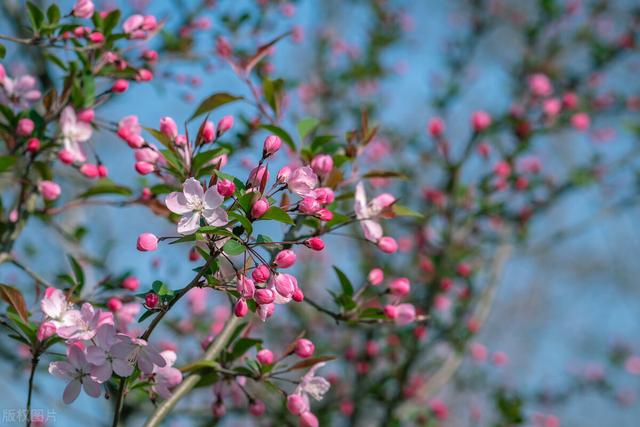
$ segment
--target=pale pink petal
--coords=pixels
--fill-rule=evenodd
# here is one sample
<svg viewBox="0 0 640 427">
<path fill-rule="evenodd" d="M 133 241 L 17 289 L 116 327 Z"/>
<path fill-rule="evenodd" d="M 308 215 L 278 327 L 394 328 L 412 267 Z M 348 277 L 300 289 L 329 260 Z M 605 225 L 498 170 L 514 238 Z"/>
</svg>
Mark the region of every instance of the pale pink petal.
<svg viewBox="0 0 640 427">
<path fill-rule="evenodd" d="M 101 348 L 97 346 L 92 346 L 87 348 L 86 352 L 86 360 L 90 363 L 96 365 L 103 365 L 106 361 L 106 355 L 105 351 Z"/>
<path fill-rule="evenodd" d="M 51 362 L 48 369 L 50 374 L 62 379 L 68 379 L 72 378 L 75 371 L 72 365 L 65 361 L 58 361 L 54 362 Z"/>
<path fill-rule="evenodd" d="M 168 209 L 174 213 L 182 215 L 191 212 L 192 210 L 187 204 L 187 200 L 182 192 L 173 192 L 166 196 L 165 200 L 165 204 Z"/>
<path fill-rule="evenodd" d="M 79 394 L 81 389 L 81 385 L 80 381 L 76 379 L 68 383 L 63 393 L 63 401 L 65 404 L 69 404 L 76 400 Z"/>
<path fill-rule="evenodd" d="M 219 193 L 216 187 L 212 185 L 206 192 L 204 196 L 204 203 L 205 209 L 215 209 L 219 207 L 223 203 L 224 199 Z"/>
<path fill-rule="evenodd" d="M 184 182 L 183 187 L 183 192 L 188 202 L 193 203 L 197 203 L 202 202 L 204 196 L 204 192 L 202 186 L 199 181 L 194 178 L 189 178 Z"/>
<path fill-rule="evenodd" d="M 372 220 L 360 220 L 360 224 L 362 228 L 366 239 L 373 242 L 377 242 L 383 235 L 383 231 L 381 225 L 376 222 Z"/>
<path fill-rule="evenodd" d="M 110 363 L 104 363 L 104 364 L 92 367 L 90 372 L 93 379 L 98 382 L 102 383 L 108 380 L 112 375 L 113 371 Z"/>
<path fill-rule="evenodd" d="M 127 377 L 133 373 L 134 367 L 127 360 L 119 359 L 114 359 L 112 363 L 113 371 L 118 375 L 122 377 Z"/>
<path fill-rule="evenodd" d="M 359 182 L 356 187 L 355 194 L 354 206 L 354 210 L 358 219 L 366 219 L 368 216 L 367 203 L 366 196 L 363 183 Z"/>
<path fill-rule="evenodd" d="M 185 235 L 192 234 L 196 232 L 200 226 L 200 213 L 196 212 L 192 212 L 183 216 L 180 220 L 177 227 L 177 232 Z"/>
<path fill-rule="evenodd" d="M 100 397 L 101 393 L 100 387 L 98 383 L 93 380 L 90 379 L 85 377 L 84 379 L 83 377 L 83 387 L 86 394 L 90 396 L 95 398 Z"/>
<path fill-rule="evenodd" d="M 226 211 L 222 208 L 217 208 L 215 209 L 207 209 L 203 211 L 203 216 L 208 224 L 212 226 L 222 226 L 228 223 L 228 216 Z"/>
<path fill-rule="evenodd" d="M 67 355 L 68 359 L 72 366 L 78 369 L 83 368 L 86 364 L 86 360 L 85 356 L 83 352 L 78 346 L 73 345 L 68 347 Z"/>
</svg>

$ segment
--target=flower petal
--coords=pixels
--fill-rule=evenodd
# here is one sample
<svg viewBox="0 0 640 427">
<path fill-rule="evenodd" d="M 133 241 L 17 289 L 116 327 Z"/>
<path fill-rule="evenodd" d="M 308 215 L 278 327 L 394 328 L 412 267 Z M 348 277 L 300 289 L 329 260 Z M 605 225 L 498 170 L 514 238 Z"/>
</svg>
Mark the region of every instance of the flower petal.
<svg viewBox="0 0 640 427">
<path fill-rule="evenodd" d="M 206 209 L 203 211 L 203 215 L 207 223 L 212 226 L 223 226 L 229 222 L 227 212 L 222 208 L 218 208 L 214 209 Z"/>
<path fill-rule="evenodd" d="M 98 383 L 93 380 L 89 378 L 85 377 L 82 382 L 85 393 L 92 397 L 96 398 L 100 396 L 101 394 L 100 387 Z"/>
<path fill-rule="evenodd" d="M 200 226 L 200 213 L 196 212 L 190 212 L 192 213 L 185 214 L 180 220 L 177 227 L 177 232 L 185 235 L 192 234 L 196 232 Z"/>
<path fill-rule="evenodd" d="M 119 359 L 114 359 L 112 363 L 113 371 L 118 375 L 122 377 L 128 377 L 133 371 L 134 367 L 127 360 Z"/>
<path fill-rule="evenodd" d="M 182 215 L 191 212 L 192 208 L 188 204 L 188 202 L 184 194 L 180 192 L 173 192 L 166 196 L 165 200 L 165 204 L 168 209 L 174 213 Z"/>
<path fill-rule="evenodd" d="M 224 199 L 219 193 L 216 186 L 211 186 L 206 192 L 204 196 L 204 203 L 205 209 L 214 209 L 219 207 L 223 203 Z"/>
<path fill-rule="evenodd" d="M 372 220 L 361 220 L 360 224 L 362 228 L 366 239 L 373 242 L 377 242 L 383 235 L 383 231 L 381 225 L 376 222 Z"/>
<path fill-rule="evenodd" d="M 68 383 L 63 393 L 63 401 L 65 404 L 69 404 L 76 400 L 79 394 L 81 389 L 81 385 L 80 381 L 76 379 Z"/>
<path fill-rule="evenodd" d="M 102 383 L 108 380 L 112 375 L 113 371 L 112 367 L 110 363 L 104 363 L 101 365 L 95 366 L 91 368 L 91 378 L 97 382 Z"/>
<path fill-rule="evenodd" d="M 184 195 L 188 201 L 192 203 L 202 201 L 204 198 L 204 192 L 202 186 L 199 181 L 194 178 L 189 178 L 184 182 L 183 187 L 183 191 Z"/>
<path fill-rule="evenodd" d="M 72 378 L 75 371 L 72 365 L 65 361 L 58 361 L 54 362 L 50 362 L 48 370 L 50 374 L 62 379 L 68 379 Z"/>
<path fill-rule="evenodd" d="M 103 365 L 106 361 L 106 355 L 105 351 L 101 348 L 97 346 L 90 346 L 87 350 L 86 358 L 88 362 L 94 365 Z"/>
</svg>

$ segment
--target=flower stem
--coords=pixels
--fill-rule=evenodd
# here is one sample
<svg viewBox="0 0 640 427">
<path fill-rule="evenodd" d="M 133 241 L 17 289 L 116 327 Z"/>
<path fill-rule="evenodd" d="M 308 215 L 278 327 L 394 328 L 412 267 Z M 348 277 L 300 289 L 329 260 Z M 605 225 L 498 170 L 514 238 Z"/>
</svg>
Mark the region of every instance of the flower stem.
<svg viewBox="0 0 640 427">
<path fill-rule="evenodd" d="M 34 353 L 31 363 L 31 368 L 30 375 L 28 383 L 28 394 L 26 406 L 26 426 L 29 427 L 31 426 L 31 404 L 33 388 L 33 382 L 37 366 L 39 362 L 39 353 Z"/>
<path fill-rule="evenodd" d="M 127 377 L 122 377 L 120 381 L 117 397 L 112 425 L 112 427 L 117 427 L 118 425 L 123 406 L 124 400 L 124 390 L 126 385 Z"/>
<path fill-rule="evenodd" d="M 160 423 L 170 412 L 175 406 L 188 392 L 194 388 L 201 378 L 201 375 L 194 373 L 180 383 L 172 392 L 171 397 L 164 401 L 157 407 L 155 411 L 148 419 L 144 426 L 147 427 L 157 427 Z M 226 323 L 223 329 L 210 345 L 202 359 L 203 360 L 213 361 L 217 358 L 226 346 L 230 337 L 240 324 L 241 319 L 233 315 Z"/>
</svg>

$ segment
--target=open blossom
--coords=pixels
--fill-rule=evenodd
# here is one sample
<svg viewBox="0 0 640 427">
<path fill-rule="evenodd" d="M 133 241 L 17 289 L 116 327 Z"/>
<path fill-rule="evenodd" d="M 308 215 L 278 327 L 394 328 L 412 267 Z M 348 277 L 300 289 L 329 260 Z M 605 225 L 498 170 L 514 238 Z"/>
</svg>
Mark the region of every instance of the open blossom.
<svg viewBox="0 0 640 427">
<path fill-rule="evenodd" d="M 292 171 L 288 179 L 287 184 L 290 191 L 302 197 L 309 196 L 313 196 L 312 192 L 318 186 L 318 178 L 311 167 L 303 166 Z"/>
<path fill-rule="evenodd" d="M 80 18 L 85 18 L 87 19 L 92 17 L 95 8 L 93 2 L 90 0 L 77 0 L 73 8 L 73 15 Z"/>
<path fill-rule="evenodd" d="M 142 39 L 147 38 L 150 32 L 156 30 L 158 26 L 155 16 L 150 15 L 144 16 L 138 14 L 134 14 L 125 20 L 123 24 L 123 29 L 124 33 L 129 34 L 132 39 Z"/>
<path fill-rule="evenodd" d="M 160 355 L 165 361 L 165 366 L 162 367 L 155 365 L 153 372 L 154 383 L 151 389 L 165 399 L 169 398 L 171 395 L 170 389 L 176 386 L 182 382 L 182 372 L 173 366 L 175 363 L 177 356 L 175 352 L 170 350 L 165 350 L 160 353 Z"/>
<path fill-rule="evenodd" d="M 36 80 L 33 76 L 25 75 L 15 79 L 12 79 L 7 76 L 3 66 L 0 63 L 0 87 L 11 105 L 18 108 L 25 108 L 29 106 L 29 103 L 36 101 L 41 98 L 41 92 L 35 89 L 36 84 Z"/>
<path fill-rule="evenodd" d="M 116 343 L 112 348 L 112 353 L 126 359 L 133 364 L 137 364 L 138 367 L 143 374 L 149 375 L 154 371 L 154 366 L 165 367 L 166 363 L 165 359 L 161 356 L 159 351 L 152 345 L 142 339 L 130 339 L 132 340 Z"/>
<path fill-rule="evenodd" d="M 41 310 L 56 328 L 66 323 L 67 314 L 70 310 L 71 307 L 66 297 L 62 291 L 55 288 L 50 287 L 46 289 L 44 298 L 41 301 Z"/>
<path fill-rule="evenodd" d="M 133 366 L 127 359 L 128 354 L 125 352 L 118 353 L 113 351 L 116 343 L 130 340 L 126 335 L 118 335 L 114 326 L 110 324 L 104 324 L 99 327 L 93 341 L 96 344 L 86 348 L 86 355 L 87 361 L 93 365 L 91 368 L 91 375 L 93 379 L 99 382 L 107 381 L 112 376 L 113 372 L 122 377 L 128 377 L 133 371 Z"/>
<path fill-rule="evenodd" d="M 138 117 L 134 115 L 130 115 L 125 117 L 119 121 L 117 135 L 126 142 L 132 148 L 140 148 L 144 144 L 144 140 L 141 134 L 142 128 L 138 121 Z"/>
<path fill-rule="evenodd" d="M 81 388 L 90 396 L 95 398 L 99 397 L 101 393 L 99 383 L 92 378 L 90 373 L 91 365 L 87 360 L 84 351 L 75 345 L 70 345 L 67 349 L 67 355 L 68 361 L 61 361 L 51 362 L 49 366 L 49 373 L 59 378 L 69 380 L 69 381 L 63 393 L 63 402 L 70 405 L 79 395 Z"/>
<path fill-rule="evenodd" d="M 101 310 L 95 310 L 92 305 L 88 303 L 84 303 L 80 310 L 71 310 L 64 314 L 64 322 L 59 328 L 58 326 L 57 334 L 64 339 L 83 340 L 87 340 L 93 338 L 96 334 L 97 327 L 99 326 L 101 318 Z"/>
<path fill-rule="evenodd" d="M 357 219 L 360 220 L 360 224 L 366 239 L 377 243 L 383 236 L 383 231 L 381 226 L 375 219 L 380 216 L 383 216 L 395 202 L 395 198 L 387 193 L 380 195 L 368 203 L 363 183 L 359 182 L 356 187 L 355 195 L 354 208 Z"/>
<path fill-rule="evenodd" d="M 69 154 L 72 161 L 81 162 L 87 161 L 86 155 L 81 143 L 90 139 L 92 134 L 92 129 L 90 124 L 78 120 L 73 107 L 67 106 L 62 112 L 60 116 L 60 128 L 64 152 Z"/>
<path fill-rule="evenodd" d="M 174 192 L 168 195 L 165 201 L 167 208 L 173 212 L 182 216 L 178 224 L 177 231 L 182 234 L 192 234 L 196 232 L 200 226 L 200 218 L 203 217 L 209 226 L 224 226 L 228 221 L 227 213 L 221 206 L 224 200 L 215 186 L 210 187 L 205 193 L 201 184 L 195 178 L 188 178 L 183 185 L 183 192 Z"/>
<path fill-rule="evenodd" d="M 315 364 L 301 379 L 300 382 L 288 399 L 295 401 L 297 414 L 301 414 L 310 411 L 310 405 L 309 396 L 313 397 L 316 400 L 322 400 L 324 396 L 330 388 L 330 384 L 324 377 L 316 376 L 316 372 L 326 364 L 325 362 Z M 297 396 L 302 399 L 291 399 L 292 396 Z"/>
</svg>

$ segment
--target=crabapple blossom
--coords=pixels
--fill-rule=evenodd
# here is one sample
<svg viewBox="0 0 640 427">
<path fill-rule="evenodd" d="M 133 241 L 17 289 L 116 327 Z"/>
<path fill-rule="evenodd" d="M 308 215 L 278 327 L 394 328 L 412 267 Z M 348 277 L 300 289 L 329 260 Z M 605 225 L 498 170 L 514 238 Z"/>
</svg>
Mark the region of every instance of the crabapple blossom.
<svg viewBox="0 0 640 427">
<path fill-rule="evenodd" d="M 307 358 L 313 355 L 315 348 L 314 344 L 308 339 L 301 338 L 296 341 L 295 346 L 295 354 L 302 358 Z"/>
<path fill-rule="evenodd" d="M 243 299 L 239 299 L 234 307 L 234 312 L 235 316 L 239 317 L 243 317 L 247 314 L 248 310 L 248 306 L 245 300 Z"/>
<path fill-rule="evenodd" d="M 138 236 L 137 243 L 137 249 L 144 252 L 149 251 L 154 251 L 157 249 L 158 239 L 154 234 L 150 233 L 143 233 Z"/>
<path fill-rule="evenodd" d="M 429 121 L 427 126 L 429 134 L 433 137 L 435 138 L 439 137 L 443 134 L 445 127 L 444 121 L 439 117 L 434 117 L 429 120 Z"/>
<path fill-rule="evenodd" d="M 379 268 L 373 268 L 368 274 L 368 280 L 372 285 L 377 286 L 381 284 L 384 279 L 384 272 Z"/>
<path fill-rule="evenodd" d="M 235 184 L 231 181 L 226 179 L 223 179 L 219 180 L 216 187 L 220 195 L 221 195 L 226 198 L 233 196 L 233 195 L 235 191 Z"/>
<path fill-rule="evenodd" d="M 35 126 L 34 122 L 31 119 L 23 118 L 19 120 L 16 128 L 16 132 L 18 136 L 28 136 L 32 134 L 34 130 Z"/>
<path fill-rule="evenodd" d="M 473 129 L 477 132 L 481 132 L 490 126 L 492 121 L 491 116 L 487 113 L 483 111 L 477 111 L 472 114 L 472 123 Z"/>
<path fill-rule="evenodd" d="M 274 135 L 269 135 L 265 140 L 263 146 L 263 157 L 267 157 L 272 155 L 276 153 L 280 148 L 282 143 L 280 138 Z"/>
<path fill-rule="evenodd" d="M 255 219 L 257 219 L 261 217 L 266 213 L 269 208 L 269 203 L 266 198 L 263 197 L 254 202 L 251 208 L 251 217 Z"/>
<path fill-rule="evenodd" d="M 75 345 L 71 345 L 67 347 L 67 357 L 68 361 L 61 361 L 51 362 L 49 366 L 49 373 L 59 378 L 64 379 L 69 381 L 63 393 L 63 400 L 65 404 L 69 404 L 76 400 L 80 393 L 81 389 L 84 389 L 85 393 L 92 397 L 97 398 L 101 394 L 99 382 L 93 379 L 90 372 L 91 368 L 91 364 L 87 361 L 84 351 L 79 347 Z"/>
<path fill-rule="evenodd" d="M 60 128 L 63 147 L 63 151 L 68 154 L 73 162 L 82 162 L 86 161 L 86 155 L 83 147 L 81 143 L 88 141 L 92 135 L 92 129 L 90 124 L 77 120 L 75 110 L 69 106 L 64 108 L 60 116 Z"/>
<path fill-rule="evenodd" d="M 312 196 L 312 191 L 318 186 L 318 177 L 311 168 L 307 166 L 303 166 L 292 171 L 286 182 L 290 191 L 302 197 L 308 196 Z"/>
<path fill-rule="evenodd" d="M 253 280 L 254 280 L 259 283 L 266 283 L 268 280 L 270 276 L 270 272 L 269 267 L 263 264 L 262 264 L 260 265 L 259 265 L 253 270 L 252 275 Z"/>
<path fill-rule="evenodd" d="M 224 199 L 220 194 L 215 186 L 208 188 L 205 193 L 200 182 L 193 178 L 189 178 L 183 183 L 183 192 L 172 192 L 166 197 L 165 202 L 168 209 L 177 214 L 182 215 L 177 227 L 178 233 L 187 235 L 195 233 L 200 226 L 200 220 L 202 216 L 208 225 L 215 226 L 224 226 L 228 221 L 227 213 L 222 206 Z"/>
<path fill-rule="evenodd" d="M 311 163 L 311 167 L 315 173 L 319 176 L 326 176 L 333 168 L 333 160 L 331 156 L 325 154 L 321 154 L 314 157 Z"/>
<path fill-rule="evenodd" d="M 311 237 L 304 242 L 305 246 L 306 246 L 311 249 L 317 251 L 321 251 L 325 248 L 325 244 L 323 240 L 321 238 L 317 237 Z"/>
<path fill-rule="evenodd" d="M 161 367 L 157 365 L 154 366 L 152 377 L 153 377 L 153 383 L 152 390 L 165 399 L 168 399 L 171 395 L 170 389 L 176 386 L 182 382 L 183 376 L 181 371 L 173 366 L 177 358 L 175 351 L 167 350 L 160 352 L 160 356 L 165 360 L 165 365 Z"/>
<path fill-rule="evenodd" d="M 122 358 L 132 362 L 136 364 L 142 373 L 149 375 L 153 372 L 155 366 L 164 367 L 168 364 L 156 348 L 145 340 L 137 338 L 133 338 L 127 341 L 121 341 L 114 344 L 111 350 L 114 355 L 118 355 Z"/>
<path fill-rule="evenodd" d="M 229 115 L 227 115 L 222 118 L 218 123 L 217 127 L 218 131 L 218 134 L 221 135 L 228 131 L 233 127 L 234 123 L 234 117 Z"/>
<path fill-rule="evenodd" d="M 274 360 L 274 356 L 272 351 L 267 349 L 263 349 L 257 352 L 256 358 L 258 362 L 264 365 L 270 365 L 272 364 Z"/>
<path fill-rule="evenodd" d="M 56 200 L 60 196 L 61 190 L 60 186 L 56 183 L 52 181 L 44 180 L 39 183 L 38 186 L 39 190 L 42 195 L 44 199 L 49 201 Z"/>
<path fill-rule="evenodd" d="M 90 0 L 77 0 L 73 8 L 73 15 L 77 17 L 86 19 L 91 18 L 94 12 L 94 3 Z"/>
<path fill-rule="evenodd" d="M 129 86 L 129 82 L 127 80 L 123 79 L 117 79 L 113 84 L 111 88 L 112 91 L 116 93 L 122 93 L 127 91 Z"/>
<path fill-rule="evenodd" d="M 275 258 L 274 263 L 278 268 L 288 268 L 294 265 L 296 261 L 296 254 L 291 250 L 283 250 L 278 253 Z"/>
</svg>

